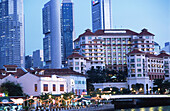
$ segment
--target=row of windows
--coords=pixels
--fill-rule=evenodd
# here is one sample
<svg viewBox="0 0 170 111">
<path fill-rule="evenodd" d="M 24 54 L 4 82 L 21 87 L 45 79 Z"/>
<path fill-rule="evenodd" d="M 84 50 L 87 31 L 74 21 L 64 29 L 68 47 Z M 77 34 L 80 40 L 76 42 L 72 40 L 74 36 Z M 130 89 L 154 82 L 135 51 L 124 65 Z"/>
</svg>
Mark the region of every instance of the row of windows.
<svg viewBox="0 0 170 111">
<path fill-rule="evenodd" d="M 43 84 L 43 91 L 48 91 L 49 89 L 48 85 L 49 87 L 49 85 L 47 84 Z M 37 84 L 34 84 L 34 91 L 37 92 L 38 91 L 38 87 Z M 64 91 L 64 84 L 60 84 L 60 91 Z M 52 85 L 53 91 L 56 91 L 56 84 L 54 84 Z"/>
<path fill-rule="evenodd" d="M 75 84 L 86 84 L 86 82 L 84 81 L 75 81 Z"/>
</svg>

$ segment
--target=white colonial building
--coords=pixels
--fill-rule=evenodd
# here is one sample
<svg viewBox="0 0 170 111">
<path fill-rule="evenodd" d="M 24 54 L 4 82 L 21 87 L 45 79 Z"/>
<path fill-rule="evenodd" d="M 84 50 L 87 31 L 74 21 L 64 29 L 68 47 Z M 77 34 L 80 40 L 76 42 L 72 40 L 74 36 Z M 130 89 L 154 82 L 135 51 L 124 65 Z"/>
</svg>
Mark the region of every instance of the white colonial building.
<svg viewBox="0 0 170 111">
<path fill-rule="evenodd" d="M 96 68 L 107 68 L 117 70 L 127 70 L 127 61 L 126 54 L 127 54 L 133 50 L 134 48 L 138 48 L 141 51 L 145 52 L 154 53 L 154 35 L 151 33 L 146 30 L 148 29 L 143 29 L 141 33 L 137 33 L 128 29 L 115 29 L 99 30 L 94 33 L 89 29 L 87 29 L 85 33 L 81 34 L 74 42 L 74 50 L 80 52 L 78 53 L 86 58 L 86 59 L 91 60 L 91 67 Z"/>
<path fill-rule="evenodd" d="M 73 54 L 68 57 L 68 68 L 77 72 L 85 74 L 87 70 L 89 70 L 91 67 L 91 60 L 86 59 L 85 57 L 81 55 L 77 52 L 73 52 Z"/>
<path fill-rule="evenodd" d="M 53 95 L 58 95 L 62 94 L 66 92 L 72 92 L 76 94 L 76 95 L 80 95 L 86 92 L 86 76 L 83 74 L 73 71 L 69 69 L 34 69 L 30 70 L 30 69 L 27 70 L 23 68 L 24 69 L 18 69 L 17 66 L 13 65 L 6 65 L 4 68 L 6 69 L 0 69 L 0 84 L 1 84 L 7 81 L 10 81 L 15 83 L 19 83 L 23 89 L 24 93 L 29 95 L 32 96 L 39 96 L 42 94 L 49 93 Z"/>
<path fill-rule="evenodd" d="M 127 88 L 131 89 L 132 85 L 139 84 L 143 84 L 143 90 L 145 93 L 150 90 L 149 89 L 153 88 L 153 83 L 154 79 L 160 79 L 169 80 L 170 78 L 170 55 L 166 54 L 163 50 L 159 55 L 153 55 L 155 54 L 154 47 L 154 37 L 155 35 L 151 33 L 146 29 L 144 29 L 139 33 L 133 31 L 128 29 L 113 29 L 99 30 L 93 33 L 90 29 L 87 29 L 84 33 L 79 36 L 74 42 L 74 50 L 80 53 L 79 58 L 77 56 L 77 60 L 85 60 L 84 57 L 85 58 L 91 61 L 91 64 L 87 64 L 85 61 L 86 64 L 82 64 L 89 68 L 82 68 L 87 71 L 90 67 L 93 68 L 104 68 L 116 70 L 121 70 L 126 71 L 128 72 L 127 87 Z M 76 71 L 75 67 L 77 66 L 73 65 L 73 61 L 75 62 L 72 57 L 74 54 L 69 58 L 68 59 L 68 66 L 71 69 Z M 103 88 L 107 86 L 109 84 L 95 84 L 96 88 L 103 87 Z M 82 71 L 80 70 L 76 70 L 80 72 Z"/>
</svg>

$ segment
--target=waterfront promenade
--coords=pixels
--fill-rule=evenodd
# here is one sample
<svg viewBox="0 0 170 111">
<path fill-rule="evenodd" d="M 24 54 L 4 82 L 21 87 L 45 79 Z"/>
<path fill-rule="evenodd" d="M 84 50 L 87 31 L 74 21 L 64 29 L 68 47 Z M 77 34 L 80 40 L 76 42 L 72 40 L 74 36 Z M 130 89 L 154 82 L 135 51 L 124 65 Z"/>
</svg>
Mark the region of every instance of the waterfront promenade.
<svg viewBox="0 0 170 111">
<path fill-rule="evenodd" d="M 85 107 L 86 108 L 82 107 L 76 107 L 69 109 L 63 109 L 65 108 L 59 109 L 52 109 L 51 111 L 102 111 L 114 109 L 114 105 L 112 104 L 104 104 L 100 106 L 95 105 L 97 106 L 93 105 L 95 106 Z M 47 110 L 38 110 L 32 109 L 29 111 L 49 111 L 51 110 L 45 109 Z"/>
</svg>

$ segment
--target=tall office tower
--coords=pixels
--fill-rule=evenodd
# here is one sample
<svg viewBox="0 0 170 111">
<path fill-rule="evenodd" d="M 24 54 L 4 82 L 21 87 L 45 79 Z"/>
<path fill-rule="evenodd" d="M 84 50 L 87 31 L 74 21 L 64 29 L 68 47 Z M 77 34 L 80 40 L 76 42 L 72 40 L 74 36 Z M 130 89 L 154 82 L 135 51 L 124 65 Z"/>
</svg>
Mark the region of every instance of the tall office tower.
<svg viewBox="0 0 170 111">
<path fill-rule="evenodd" d="M 25 66 L 26 70 L 27 68 L 31 68 L 33 66 L 33 62 L 32 55 L 28 55 L 26 56 L 25 57 Z"/>
<path fill-rule="evenodd" d="M 0 0 L 0 68 L 3 68 L 3 65 L 16 65 L 19 67 L 25 67 L 25 53 L 24 28 L 24 23 L 23 0 Z"/>
<path fill-rule="evenodd" d="M 37 50 L 33 52 L 33 68 L 43 68 L 43 60 L 44 62 L 43 57 L 43 50 Z"/>
<path fill-rule="evenodd" d="M 61 14 L 61 28 L 62 32 L 61 30 L 62 34 L 61 32 L 62 38 L 62 64 L 65 65 L 67 60 L 67 57 L 72 54 L 73 50 L 73 46 L 74 34 L 74 21 L 73 17 L 74 19 L 73 12 L 73 4 L 72 0 L 64 0 L 62 1 Z"/>
<path fill-rule="evenodd" d="M 111 29 L 112 27 L 112 15 L 111 8 L 112 10 L 111 6 L 112 8 L 111 4 L 111 0 L 92 0 L 92 26 L 93 32 L 94 32 L 100 29 Z"/>
<path fill-rule="evenodd" d="M 44 5 L 43 12 L 43 32 L 45 36 L 43 40 L 44 59 L 44 60 L 46 64 L 45 68 L 61 69 L 61 33 L 60 16 L 60 1 L 58 0 L 50 0 L 49 2 Z"/>
</svg>

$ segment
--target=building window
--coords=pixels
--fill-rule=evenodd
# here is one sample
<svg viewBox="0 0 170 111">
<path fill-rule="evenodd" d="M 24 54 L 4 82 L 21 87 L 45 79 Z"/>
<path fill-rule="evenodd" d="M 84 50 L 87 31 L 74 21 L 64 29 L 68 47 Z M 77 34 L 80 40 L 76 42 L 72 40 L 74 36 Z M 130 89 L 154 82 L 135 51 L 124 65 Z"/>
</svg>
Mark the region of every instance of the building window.
<svg viewBox="0 0 170 111">
<path fill-rule="evenodd" d="M 131 62 L 135 62 L 135 60 L 133 59 L 131 59 Z"/>
<path fill-rule="evenodd" d="M 82 37 L 82 40 L 85 40 L 85 37 Z"/>
<path fill-rule="evenodd" d="M 60 84 L 60 91 L 64 91 L 64 85 L 62 84 Z"/>
<path fill-rule="evenodd" d="M 75 62 L 76 65 L 79 65 L 79 62 Z"/>
<path fill-rule="evenodd" d="M 37 92 L 37 84 L 34 85 L 35 92 Z"/>
<path fill-rule="evenodd" d="M 56 86 L 57 85 L 53 84 L 53 91 L 56 91 Z"/>
<path fill-rule="evenodd" d="M 89 40 L 93 38 L 92 37 L 88 37 Z"/>
<path fill-rule="evenodd" d="M 44 91 L 48 91 L 48 84 L 44 84 L 43 87 L 44 85 L 43 89 Z"/>
<path fill-rule="evenodd" d="M 137 64 L 137 67 L 141 67 L 141 64 Z"/>
<path fill-rule="evenodd" d="M 140 71 L 141 73 L 141 69 L 137 69 L 139 73 Z"/>
<path fill-rule="evenodd" d="M 79 70 L 79 67 L 75 67 L 75 70 Z"/>
<path fill-rule="evenodd" d="M 142 77 L 142 74 L 138 74 L 138 77 Z"/>
<path fill-rule="evenodd" d="M 137 62 L 141 62 L 141 59 L 139 58 L 138 57 Z"/>
<path fill-rule="evenodd" d="M 81 81 L 78 81 L 78 84 L 81 84 Z"/>
</svg>

